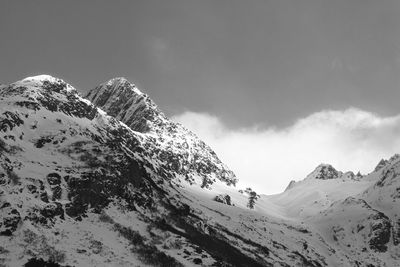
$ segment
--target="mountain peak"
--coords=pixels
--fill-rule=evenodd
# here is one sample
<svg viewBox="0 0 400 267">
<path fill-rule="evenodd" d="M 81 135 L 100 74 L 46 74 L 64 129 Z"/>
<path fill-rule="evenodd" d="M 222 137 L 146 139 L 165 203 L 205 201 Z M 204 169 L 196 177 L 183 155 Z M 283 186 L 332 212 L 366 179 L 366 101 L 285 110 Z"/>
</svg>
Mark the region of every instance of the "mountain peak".
<svg viewBox="0 0 400 267">
<path fill-rule="evenodd" d="M 151 129 L 150 125 L 166 119 L 164 114 L 160 111 L 156 105 L 147 95 L 143 93 L 132 83 L 125 78 L 121 77 L 117 77 L 101 84 L 90 91 L 86 96 L 91 102 L 105 111 L 111 116 L 112 116 L 128 125 L 133 130 L 139 132 L 149 132 Z"/>
<path fill-rule="evenodd" d="M 124 123 L 132 130 L 140 133 L 143 138 L 148 137 L 146 147 L 154 147 L 155 151 L 160 151 L 161 146 L 169 152 L 161 153 L 163 160 L 169 161 L 169 164 L 188 181 L 194 181 L 197 177 L 190 174 L 195 172 L 204 174 L 205 179 L 201 182 L 201 187 L 208 187 L 215 179 L 214 175 L 229 185 L 235 184 L 237 180 L 233 172 L 231 171 L 219 160 L 214 151 L 209 147 L 194 134 L 179 124 L 170 121 L 151 99 L 149 96 L 143 93 L 133 84 L 124 78 L 114 78 L 98 86 L 90 91 L 86 97 L 89 100 L 96 106 L 103 110 L 109 115 Z M 190 157 L 187 152 L 190 149 Z"/>
<path fill-rule="evenodd" d="M 385 159 L 381 159 L 376 166 L 374 170 L 374 172 L 378 171 L 384 167 L 389 163 L 389 161 Z"/>
<path fill-rule="evenodd" d="M 134 84 L 130 82 L 127 78 L 123 77 L 115 77 L 113 78 L 108 81 L 107 80 L 107 84 L 108 84 L 112 85 L 110 84 L 123 83 L 129 83 L 133 85 L 134 86 L 135 86 Z"/>
<path fill-rule="evenodd" d="M 388 159 L 381 159 L 378 163 L 374 170 L 374 172 L 378 171 L 390 164 L 399 159 L 400 158 L 400 154 L 394 154 L 393 156 Z"/>
<path fill-rule="evenodd" d="M 61 79 L 50 75 L 43 74 L 41 75 L 27 77 L 21 80 L 15 82 L 8 85 L 0 86 L 2 96 L 9 96 L 13 95 L 22 98 L 27 97 L 31 101 L 37 100 L 40 102 L 46 98 L 56 97 L 59 100 L 63 102 L 67 100 L 63 96 L 71 94 L 75 95 L 75 94 L 79 95 L 75 88 Z"/>
<path fill-rule="evenodd" d="M 52 82 L 57 81 L 62 79 L 57 78 L 47 74 L 42 74 L 40 75 L 32 76 L 22 79 L 23 82 L 30 81 L 48 81 Z"/>
<path fill-rule="evenodd" d="M 317 166 L 316 169 L 307 176 L 306 179 L 319 179 L 324 180 L 331 179 L 335 179 L 341 176 L 342 174 L 342 172 L 336 170 L 332 165 L 328 164 L 321 164 Z"/>
<path fill-rule="evenodd" d="M 98 87 L 102 87 L 107 86 L 115 90 L 129 90 L 139 95 L 143 95 L 143 93 L 138 89 L 134 83 L 130 82 L 127 78 L 123 77 L 116 77 L 114 78 L 113 78 L 104 83 L 100 84 Z"/>
</svg>

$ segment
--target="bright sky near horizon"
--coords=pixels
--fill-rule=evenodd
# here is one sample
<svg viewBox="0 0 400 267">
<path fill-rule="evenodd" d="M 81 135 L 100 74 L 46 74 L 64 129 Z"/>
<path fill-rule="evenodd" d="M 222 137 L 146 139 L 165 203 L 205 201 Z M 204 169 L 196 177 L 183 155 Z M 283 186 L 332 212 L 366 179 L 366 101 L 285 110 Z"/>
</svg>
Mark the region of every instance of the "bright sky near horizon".
<svg viewBox="0 0 400 267">
<path fill-rule="evenodd" d="M 339 169 L 370 171 L 378 159 L 400 151 L 397 140 L 400 91 L 400 0 L 282 0 L 278 1 L 204 0 L 171 0 L 63 1 L 41 0 L 33 1 L 5 0 L 0 2 L 0 83 L 10 83 L 27 76 L 45 73 L 62 78 L 82 91 L 87 91 L 99 83 L 117 76 L 125 76 L 145 91 L 169 115 L 182 122 L 209 142 L 228 165 L 238 173 L 239 178 L 259 188 L 264 193 L 281 192 L 291 179 L 300 179 L 320 162 L 336 164 Z"/>
</svg>

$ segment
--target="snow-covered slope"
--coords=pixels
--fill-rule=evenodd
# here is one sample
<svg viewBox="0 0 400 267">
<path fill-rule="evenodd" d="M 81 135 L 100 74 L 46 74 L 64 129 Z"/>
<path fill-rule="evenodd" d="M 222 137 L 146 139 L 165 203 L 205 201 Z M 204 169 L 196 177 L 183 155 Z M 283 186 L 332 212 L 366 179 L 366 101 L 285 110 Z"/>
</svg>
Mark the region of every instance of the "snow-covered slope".
<svg viewBox="0 0 400 267">
<path fill-rule="evenodd" d="M 363 176 L 359 174 L 355 175 L 351 172 L 344 173 L 336 170 L 330 165 L 323 164 L 319 166 L 302 181 L 291 183 L 283 193 L 271 196 L 264 196 L 267 200 L 278 206 L 282 213 L 290 219 L 297 221 L 301 221 L 319 233 L 330 246 L 334 247 L 337 255 L 342 255 L 349 260 L 352 266 L 399 266 L 400 262 L 400 220 L 400 159 L 398 154 L 387 160 L 381 160 L 372 173 Z"/>
<path fill-rule="evenodd" d="M 42 74 L 0 88 L 0 266 L 21 266 L 28 262 L 42 267 L 47 262 L 67 266 L 366 266 L 371 263 L 377 266 L 395 266 L 398 261 L 399 226 L 398 215 L 398 158 L 385 161 L 377 171 L 367 176 L 339 172 L 327 165 L 322 165 L 310 176 L 302 181 L 294 183 L 282 194 L 273 196 L 260 196 L 249 188 L 240 191 L 235 187 L 236 177 L 219 159 L 209 147 L 181 125 L 170 122 L 149 97 L 123 78 L 116 78 L 93 89 L 86 100 L 73 88 L 62 80 Z M 358 224 L 363 227 L 357 234 Z"/>
<path fill-rule="evenodd" d="M 372 182 L 368 179 L 360 179 L 363 177 L 359 174 L 355 175 L 351 172 L 345 172 L 337 171 L 333 166 L 326 164 L 321 164 L 303 180 L 298 182 L 292 181 L 284 192 L 278 195 L 266 196 L 267 199 L 280 206 L 287 214 L 290 217 L 306 218 L 314 215 L 324 209 L 329 207 L 333 203 L 337 201 L 359 193 L 366 189 Z"/>
</svg>

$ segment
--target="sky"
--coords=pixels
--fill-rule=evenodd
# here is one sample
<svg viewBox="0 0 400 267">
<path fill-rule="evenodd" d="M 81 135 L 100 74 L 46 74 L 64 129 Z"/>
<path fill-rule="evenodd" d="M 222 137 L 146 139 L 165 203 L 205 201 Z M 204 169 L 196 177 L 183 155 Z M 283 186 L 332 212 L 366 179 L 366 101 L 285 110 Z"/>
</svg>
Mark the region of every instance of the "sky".
<svg viewBox="0 0 400 267">
<path fill-rule="evenodd" d="M 62 78 L 84 93 L 98 84 L 114 77 L 124 76 L 133 82 L 153 99 L 166 114 L 183 123 L 207 140 L 228 165 L 238 173 L 239 178 L 259 188 L 266 193 L 280 192 L 291 179 L 300 180 L 319 162 L 328 161 L 344 169 L 370 171 L 372 162 L 400 151 L 396 140 L 382 140 L 387 136 L 396 138 L 400 93 L 400 0 L 277 0 L 273 1 L 263 0 L 242 1 L 238 0 L 183 0 L 49 1 L 0 0 L 0 83 L 10 83 L 28 76 L 46 73 Z M 286 162 L 284 171 L 274 170 L 275 162 Z M 248 149 L 248 158 L 243 159 L 242 149 Z M 213 125 L 221 132 L 217 133 L 209 125 Z M 337 120 L 353 125 L 341 125 Z M 253 166 L 255 162 L 264 168 Z"/>
</svg>

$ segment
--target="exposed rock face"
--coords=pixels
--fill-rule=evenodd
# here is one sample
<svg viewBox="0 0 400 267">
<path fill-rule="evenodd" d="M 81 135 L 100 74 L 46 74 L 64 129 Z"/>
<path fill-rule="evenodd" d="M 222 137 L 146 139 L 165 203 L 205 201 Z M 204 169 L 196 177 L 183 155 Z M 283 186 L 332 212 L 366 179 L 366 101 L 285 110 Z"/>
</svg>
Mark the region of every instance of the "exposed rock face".
<svg viewBox="0 0 400 267">
<path fill-rule="evenodd" d="M 400 155 L 398 154 L 396 154 L 391 157 L 391 158 L 387 160 L 388 159 L 381 159 L 377 165 L 374 170 L 374 172 L 376 172 L 387 166 L 391 163 L 395 161 L 400 158 Z"/>
<path fill-rule="evenodd" d="M 129 126 L 134 131 L 145 133 L 155 129 L 159 128 L 168 123 L 168 120 L 161 112 L 151 99 L 146 95 L 139 91 L 134 84 L 131 83 L 124 78 L 115 78 L 100 85 L 88 93 L 86 97 L 94 104 L 106 111 L 110 115 L 123 122 Z"/>
<path fill-rule="evenodd" d="M 382 159 L 381 159 L 377 165 L 374 170 L 375 172 L 378 171 L 384 167 L 388 164 L 388 160 Z"/>
<path fill-rule="evenodd" d="M 389 218 L 384 214 L 380 212 L 376 212 L 376 213 L 372 215 L 368 218 L 371 222 L 371 227 L 369 235 L 370 236 L 369 241 L 369 247 L 374 250 L 380 252 L 386 252 L 387 250 L 387 244 L 389 243 L 391 234 L 391 224 Z"/>
<path fill-rule="evenodd" d="M 191 183 L 195 182 L 196 174 L 200 173 L 203 178 L 202 181 L 197 181 L 204 187 L 211 185 L 216 178 L 221 180 L 228 184 L 235 185 L 237 180 L 233 172 L 228 169 L 219 159 L 213 150 L 209 147 L 194 134 L 186 129 L 182 125 L 170 121 L 166 117 L 149 97 L 141 92 L 135 85 L 123 78 L 116 78 L 100 85 L 89 92 L 87 98 L 94 104 L 105 111 L 110 115 L 123 122 L 133 130 L 142 133 L 142 142 L 150 158 L 158 158 L 164 166 L 168 167 L 174 174 L 179 174 Z"/>
<path fill-rule="evenodd" d="M 217 195 L 214 200 L 221 203 L 232 206 L 233 204 L 231 201 L 231 197 L 227 194 L 219 194 L 221 195 Z"/>
<path fill-rule="evenodd" d="M 15 232 L 21 220 L 21 218 L 20 214 L 17 209 L 13 208 L 10 203 L 7 202 L 3 203 L 0 202 L 1 207 L 0 208 L 0 235 L 10 236 L 14 232 Z"/>
</svg>

